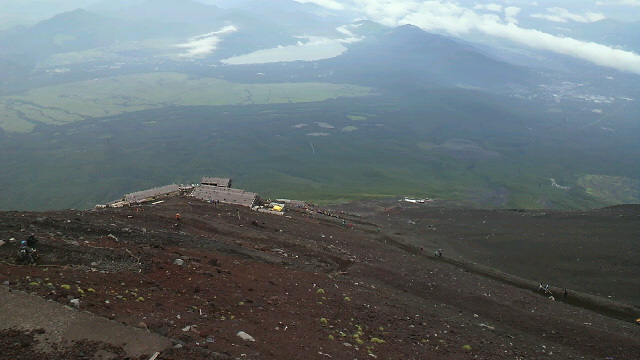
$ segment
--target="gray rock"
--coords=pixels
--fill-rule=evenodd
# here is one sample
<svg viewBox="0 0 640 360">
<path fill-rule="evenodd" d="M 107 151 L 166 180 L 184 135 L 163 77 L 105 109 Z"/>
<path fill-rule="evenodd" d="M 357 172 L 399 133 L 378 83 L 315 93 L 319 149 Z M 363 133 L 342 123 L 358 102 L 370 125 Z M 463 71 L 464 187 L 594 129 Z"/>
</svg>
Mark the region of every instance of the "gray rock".
<svg viewBox="0 0 640 360">
<path fill-rule="evenodd" d="M 0 246 L 3 246 L 6 242 L 2 240 L 0 240 Z"/>
<path fill-rule="evenodd" d="M 241 331 L 237 333 L 237 336 L 244 340 L 244 341 L 248 341 L 255 342 L 255 339 L 251 336 L 243 331 Z"/>
<path fill-rule="evenodd" d="M 181 266 L 184 265 L 184 260 L 180 259 L 175 259 L 174 262 L 174 264 Z"/>
<path fill-rule="evenodd" d="M 72 299 L 71 298 L 70 303 L 75 309 L 79 309 L 80 305 L 80 300 L 78 299 Z"/>
</svg>

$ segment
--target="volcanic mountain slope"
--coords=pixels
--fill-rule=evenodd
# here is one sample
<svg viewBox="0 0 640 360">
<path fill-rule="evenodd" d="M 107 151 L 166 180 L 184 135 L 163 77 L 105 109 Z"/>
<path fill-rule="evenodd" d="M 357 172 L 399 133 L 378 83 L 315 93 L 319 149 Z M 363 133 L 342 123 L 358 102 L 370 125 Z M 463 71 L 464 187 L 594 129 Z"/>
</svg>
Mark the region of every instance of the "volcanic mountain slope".
<svg viewBox="0 0 640 360">
<path fill-rule="evenodd" d="M 177 196 L 155 206 L 36 213 L 10 212 L 0 213 L 0 266 L 0 298 L 3 304 L 0 313 L 0 358 L 95 359 L 137 358 L 176 359 L 508 359 L 640 359 L 640 327 L 633 324 L 636 308 L 617 319 L 572 305 L 573 291 L 566 300 L 557 294 L 554 302 L 536 291 L 538 286 L 508 285 L 499 275 L 489 278 L 459 262 L 459 254 L 443 242 L 458 230 L 445 227 L 432 232 L 441 232 L 443 241 L 432 238 L 421 243 L 417 236 L 409 240 L 406 230 L 391 221 L 394 211 L 414 211 L 398 203 L 358 204 L 333 213 L 292 209 L 280 217 L 230 205 L 215 205 Z M 13 262 L 18 243 L 32 231 L 39 239 L 39 266 L 20 266 Z M 462 210 L 435 207 L 431 209 L 449 219 Z M 480 212 L 465 211 L 470 223 L 480 220 Z M 446 250 L 442 258 L 431 257 L 434 245 Z M 50 308 L 75 304 L 81 311 Z M 25 298 L 32 308 L 24 315 Z M 78 329 L 94 328 L 80 335 Z"/>
</svg>

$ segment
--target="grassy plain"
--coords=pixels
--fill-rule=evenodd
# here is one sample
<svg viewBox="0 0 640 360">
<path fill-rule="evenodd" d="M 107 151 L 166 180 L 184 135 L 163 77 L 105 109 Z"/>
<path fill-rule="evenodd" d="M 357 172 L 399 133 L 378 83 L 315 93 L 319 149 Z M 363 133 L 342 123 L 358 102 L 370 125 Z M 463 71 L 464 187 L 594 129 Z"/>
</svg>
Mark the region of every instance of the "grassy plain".
<svg viewBox="0 0 640 360">
<path fill-rule="evenodd" d="M 584 187 L 587 193 L 596 197 L 604 201 L 615 203 L 630 203 L 637 202 L 640 197 L 640 181 L 620 176 L 592 175 L 586 175 L 579 178 L 577 182 L 580 186 Z"/>
<path fill-rule="evenodd" d="M 0 159 L 7 169 L 0 174 L 0 209 L 85 208 L 118 198 L 125 193 L 171 183 L 191 183 L 205 176 L 233 177 L 235 186 L 257 192 L 268 198 L 292 198 L 321 203 L 332 203 L 365 198 L 382 198 L 402 196 L 440 198 L 464 205 L 503 208 L 593 208 L 617 202 L 589 194 L 578 180 L 585 175 L 597 173 L 634 179 L 640 178 L 640 162 L 637 157 L 627 156 L 623 168 L 614 163 L 621 157 L 617 149 L 590 148 L 584 140 L 589 134 L 582 133 L 580 137 L 541 127 L 533 131 L 527 129 L 525 120 L 512 113 L 490 108 L 461 111 L 452 99 L 437 102 L 424 95 L 403 102 L 370 97 L 329 100 L 321 103 L 269 104 L 265 105 L 171 106 L 60 125 L 39 125 L 29 134 L 0 134 Z M 563 189 L 552 186 L 551 178 L 571 188 Z M 620 142 L 626 150 L 633 140 L 621 138 Z M 355 122 L 359 126 L 353 131 L 341 131 Z M 354 119 L 352 115 L 365 113 L 366 117 Z M 624 202 L 640 201 L 636 196 Z M 321 132 L 327 136 L 309 136 Z"/>
<path fill-rule="evenodd" d="M 74 122 L 94 117 L 114 116 L 122 113 L 161 108 L 167 106 L 189 106 L 202 105 L 211 106 L 315 102 L 342 97 L 357 97 L 371 95 L 371 89 L 365 87 L 340 84 L 318 83 L 241 84 L 213 78 L 193 78 L 185 74 L 177 73 L 144 73 L 146 74 L 124 75 L 36 88 L 23 95 L 0 97 L 0 128 L 10 132 L 29 132 L 39 123 L 56 125 Z"/>
</svg>

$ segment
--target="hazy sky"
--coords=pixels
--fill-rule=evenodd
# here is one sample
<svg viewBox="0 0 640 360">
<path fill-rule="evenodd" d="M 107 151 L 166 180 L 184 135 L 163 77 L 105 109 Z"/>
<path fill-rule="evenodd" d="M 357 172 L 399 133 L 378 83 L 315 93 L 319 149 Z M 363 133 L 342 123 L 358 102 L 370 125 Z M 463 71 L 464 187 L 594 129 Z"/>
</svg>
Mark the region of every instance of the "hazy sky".
<svg viewBox="0 0 640 360">
<path fill-rule="evenodd" d="M 471 9 L 478 9 L 483 8 L 496 10 L 511 7 L 518 7 L 525 16 L 538 16 L 545 17 L 549 20 L 558 22 L 577 21 L 581 22 L 599 20 L 603 18 L 609 18 L 627 21 L 640 21 L 640 0 L 607 0 L 603 1 L 587 0 L 540 0 L 536 1 L 524 0 L 507 0 L 479 1 L 469 0 L 447 1 L 401 0 L 388 1 L 382 0 L 295 0 L 302 3 L 313 2 L 332 9 L 342 9 L 353 8 L 365 10 L 381 6 L 390 9 L 404 8 L 408 5 L 415 8 L 420 4 L 431 6 L 438 6 L 438 3 L 453 6 L 459 6 Z M 216 2 L 216 0 L 200 0 L 204 2 Z M 225 0 L 219 0 L 222 4 Z"/>
<path fill-rule="evenodd" d="M 540 15 L 552 21 L 564 22 L 569 21 L 584 21 L 597 20 L 602 17 L 617 19 L 627 21 L 640 21 L 640 0 L 539 0 L 535 1 L 525 0 L 505 0 L 483 1 L 466 0 L 450 1 L 389 0 L 294 0 L 301 2 L 313 2 L 334 9 L 357 9 L 361 11 L 384 8 L 394 11 L 409 6 L 415 8 L 420 4 L 442 3 L 473 9 L 484 7 L 494 9 L 513 7 L 519 7 L 523 16 Z M 52 9 L 56 9 L 60 12 L 104 2 L 106 0 L 0 0 L 0 13 L 24 14 L 30 11 L 36 13 L 43 11 L 51 12 Z M 203 3 L 218 5 L 224 7 L 249 0 L 192 0 Z M 145 0 L 130 0 L 131 3 L 140 2 Z M 112 0 L 116 2 L 125 3 L 128 1 L 118 0 Z"/>
</svg>

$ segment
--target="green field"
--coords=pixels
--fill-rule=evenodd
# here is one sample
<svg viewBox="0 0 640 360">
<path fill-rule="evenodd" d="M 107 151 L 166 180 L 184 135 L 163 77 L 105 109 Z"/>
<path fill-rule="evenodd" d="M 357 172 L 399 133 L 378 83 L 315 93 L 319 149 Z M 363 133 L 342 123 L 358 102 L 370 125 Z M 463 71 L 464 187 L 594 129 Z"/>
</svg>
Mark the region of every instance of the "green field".
<svg viewBox="0 0 640 360">
<path fill-rule="evenodd" d="M 616 176 L 594 175 L 586 175 L 579 178 L 577 183 L 585 189 L 587 193 L 605 202 L 614 203 L 636 203 L 640 202 L 640 181 L 624 177 Z"/>
<path fill-rule="evenodd" d="M 181 73 L 145 73 L 147 74 L 125 75 L 37 88 L 30 91 L 24 95 L 0 97 L 0 128 L 10 132 L 30 132 L 38 124 L 50 124 L 57 125 L 75 122 L 94 117 L 114 116 L 127 112 L 156 109 L 168 106 L 193 106 L 197 105 L 216 106 L 316 102 L 343 97 L 358 97 L 371 95 L 371 89 L 359 86 L 313 82 L 301 83 L 255 84 L 241 84 L 213 78 L 203 78 L 195 79 Z"/>
<path fill-rule="evenodd" d="M 515 114 L 477 107 L 463 113 L 455 103 L 460 94 L 456 93 L 454 98 L 437 102 L 426 94 L 398 102 L 377 97 L 344 98 L 315 103 L 200 106 L 173 106 L 92 119 L 64 125 L 40 125 L 30 133 L 0 134 L 0 158 L 5 170 L 0 175 L 0 209 L 86 208 L 119 198 L 126 193 L 172 183 L 194 183 L 204 176 L 232 177 L 236 187 L 254 191 L 267 198 L 291 198 L 320 203 L 331 203 L 357 199 L 408 196 L 442 199 L 464 205 L 497 208 L 549 208 L 572 209 L 591 208 L 625 202 L 639 202 L 637 194 L 623 198 L 601 197 L 600 193 L 613 190 L 622 183 L 614 179 L 638 179 L 640 168 L 637 156 L 621 157 L 620 150 L 591 147 L 584 132 L 579 138 L 556 130 L 529 132 Z M 623 151 L 634 152 L 635 138 L 618 138 Z M 610 178 L 586 176 L 595 173 L 607 174 Z M 552 178 L 567 188 L 552 186 Z M 356 123 L 358 129 L 342 131 Z M 353 119 L 354 114 L 366 115 Z"/>
</svg>

